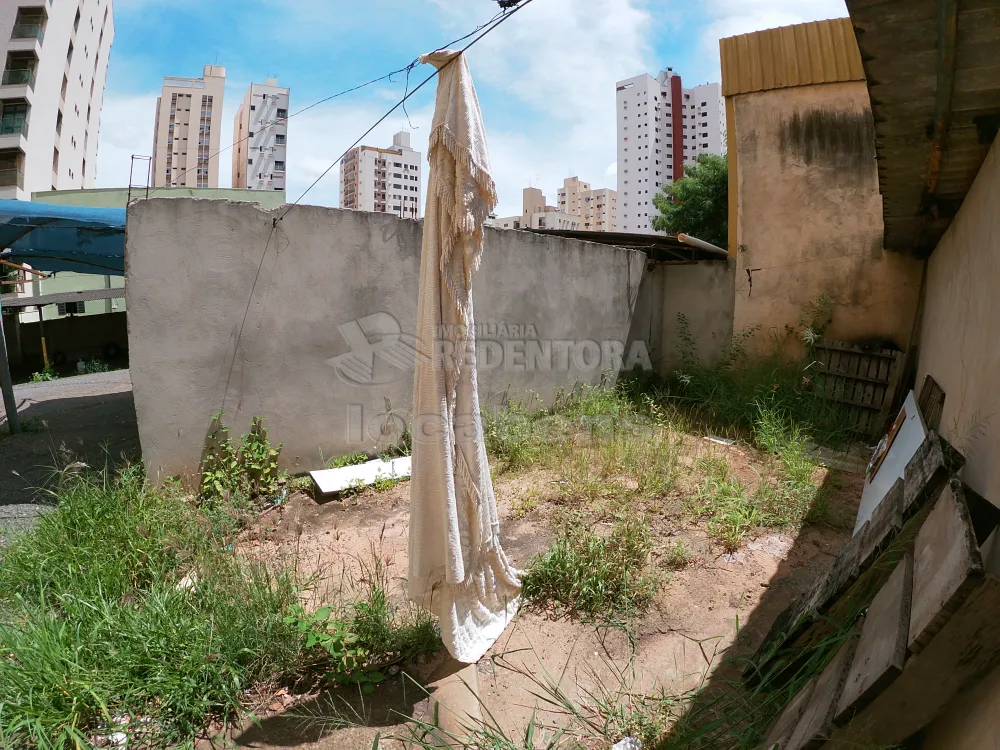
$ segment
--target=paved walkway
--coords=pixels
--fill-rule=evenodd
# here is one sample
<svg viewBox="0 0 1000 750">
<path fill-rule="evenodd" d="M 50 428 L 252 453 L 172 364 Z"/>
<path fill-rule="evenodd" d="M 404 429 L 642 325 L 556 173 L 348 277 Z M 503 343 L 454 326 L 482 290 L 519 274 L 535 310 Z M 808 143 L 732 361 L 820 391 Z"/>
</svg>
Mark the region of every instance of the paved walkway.
<svg viewBox="0 0 1000 750">
<path fill-rule="evenodd" d="M 75 461 L 83 461 L 94 468 L 140 457 L 139 444 L 129 370 L 111 372 L 70 377 L 48 382 L 17 385 L 14 390 L 23 433 L 15 436 L 8 435 L 5 412 L 0 402 L 0 547 L 12 531 L 28 527 L 32 520 L 53 500 L 44 490 L 50 484 L 56 469 Z"/>
</svg>

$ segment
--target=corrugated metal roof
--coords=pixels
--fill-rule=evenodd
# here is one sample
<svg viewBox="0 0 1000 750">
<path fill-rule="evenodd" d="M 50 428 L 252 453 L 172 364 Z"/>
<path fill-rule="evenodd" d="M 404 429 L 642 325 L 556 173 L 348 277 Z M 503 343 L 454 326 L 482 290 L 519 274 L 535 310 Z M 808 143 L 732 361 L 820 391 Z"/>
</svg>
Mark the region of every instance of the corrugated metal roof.
<svg viewBox="0 0 1000 750">
<path fill-rule="evenodd" d="M 673 234 L 647 234 L 558 229 L 527 229 L 519 231 L 529 231 L 533 233 L 586 241 L 606 245 L 643 250 L 651 260 L 665 260 L 670 261 L 727 260 L 718 255 L 681 242 Z"/>
<path fill-rule="evenodd" d="M 866 80 L 861 58 L 850 18 L 838 18 L 777 28 L 720 39 L 723 95 L 728 96 L 752 92 L 814 84 Z"/>
<path fill-rule="evenodd" d="M 957 213 L 980 168 L 1000 127 L 1000 0 L 881 0 L 846 0 L 864 57 L 875 128 L 880 185 L 883 201 L 885 248 L 923 257 L 931 253 Z"/>
<path fill-rule="evenodd" d="M 0 305 L 5 308 L 20 308 L 33 307 L 41 305 L 62 304 L 69 302 L 83 302 L 125 298 L 125 288 L 119 287 L 88 290 L 61 292 L 33 297 L 23 297 L 11 294 L 0 297 Z"/>
</svg>

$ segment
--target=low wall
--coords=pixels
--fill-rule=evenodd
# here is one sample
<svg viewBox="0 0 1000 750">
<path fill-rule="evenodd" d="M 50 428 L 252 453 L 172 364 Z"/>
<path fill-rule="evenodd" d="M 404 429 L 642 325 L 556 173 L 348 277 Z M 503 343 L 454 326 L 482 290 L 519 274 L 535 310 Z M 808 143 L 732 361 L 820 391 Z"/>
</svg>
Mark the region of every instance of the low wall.
<svg viewBox="0 0 1000 750">
<path fill-rule="evenodd" d="M 44 321 L 44 329 L 50 362 L 71 368 L 79 358 L 87 359 L 96 358 L 121 362 L 127 353 L 128 345 L 126 313 L 119 312 L 80 316 L 73 316 Z M 43 365 L 41 341 L 41 329 L 38 323 L 22 323 L 15 325 L 14 316 L 4 315 L 3 321 L 12 370 L 20 373 L 40 370 Z M 111 356 L 112 349 L 117 351 Z"/>
<path fill-rule="evenodd" d="M 130 364 L 144 462 L 152 479 L 196 472 L 212 415 L 222 410 L 234 433 L 245 431 L 252 415 L 264 416 L 273 439 L 284 443 L 284 466 L 300 470 L 320 467 L 323 456 L 372 449 L 396 436 L 409 417 L 421 223 L 386 215 L 307 206 L 296 207 L 276 225 L 265 253 L 274 218 L 282 213 L 235 202 L 154 198 L 129 205 L 126 266 Z M 577 382 L 598 383 L 604 371 L 648 361 L 647 345 L 626 340 L 644 272 L 645 255 L 637 251 L 529 233 L 489 229 L 474 294 L 479 350 L 479 392 L 485 404 L 498 404 L 507 390 L 521 394 L 531 390 L 547 400 L 559 388 Z"/>
</svg>

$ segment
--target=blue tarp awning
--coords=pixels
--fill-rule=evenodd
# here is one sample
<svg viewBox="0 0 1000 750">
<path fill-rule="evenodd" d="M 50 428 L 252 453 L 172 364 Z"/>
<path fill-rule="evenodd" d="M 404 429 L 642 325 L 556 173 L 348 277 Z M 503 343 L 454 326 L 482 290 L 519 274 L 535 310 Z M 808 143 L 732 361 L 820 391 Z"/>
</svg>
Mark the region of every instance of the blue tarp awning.
<svg viewBox="0 0 1000 750">
<path fill-rule="evenodd" d="M 124 254 L 126 210 L 122 208 L 101 208 L 68 206 L 13 200 L 0 200 L 0 258 L 26 264 L 41 271 L 70 271 L 103 275 L 124 276 Z"/>
</svg>

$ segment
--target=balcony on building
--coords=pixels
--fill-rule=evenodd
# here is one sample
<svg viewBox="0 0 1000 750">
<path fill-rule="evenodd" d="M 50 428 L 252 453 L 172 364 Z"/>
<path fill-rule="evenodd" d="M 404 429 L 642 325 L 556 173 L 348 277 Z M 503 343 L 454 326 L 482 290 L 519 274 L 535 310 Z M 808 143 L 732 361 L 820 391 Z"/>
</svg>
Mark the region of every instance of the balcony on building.
<svg viewBox="0 0 1000 750">
<path fill-rule="evenodd" d="M 4 97 L 29 99 L 29 93 L 33 91 L 38 63 L 38 55 L 34 52 L 8 52 L 5 67 L 0 82 L 0 96 Z"/>
<path fill-rule="evenodd" d="M 11 33 L 10 40 L 36 40 L 41 44 L 44 39 L 44 33 L 47 20 L 47 13 L 44 7 L 19 7 Z"/>
<path fill-rule="evenodd" d="M 17 197 L 16 192 L 24 187 L 23 171 L 25 154 L 22 150 L 15 148 L 0 149 L 0 197 L 9 198 Z"/>
<path fill-rule="evenodd" d="M 10 150 L 27 152 L 28 118 L 30 107 L 27 101 L 23 99 L 9 99 L 5 98 L 0 101 L 0 150 Z"/>
</svg>

